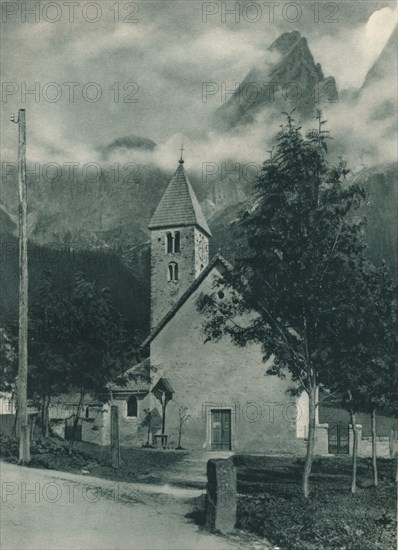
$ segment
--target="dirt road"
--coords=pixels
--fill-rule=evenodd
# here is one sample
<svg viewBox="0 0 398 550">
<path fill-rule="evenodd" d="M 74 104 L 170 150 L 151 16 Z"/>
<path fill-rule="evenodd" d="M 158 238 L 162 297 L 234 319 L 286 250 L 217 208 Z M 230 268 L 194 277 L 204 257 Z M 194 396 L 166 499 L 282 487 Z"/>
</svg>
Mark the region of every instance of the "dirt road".
<svg viewBox="0 0 398 550">
<path fill-rule="evenodd" d="M 211 549 L 264 548 L 264 546 L 252 545 L 233 536 L 228 538 L 207 533 L 197 526 L 192 519 L 184 517 L 187 513 L 192 512 L 195 498 L 201 495 L 201 490 L 183 489 L 165 486 L 114 482 L 97 478 L 61 472 L 22 467 L 1 462 L 0 466 L 2 493 L 0 546 L 2 550 L 67 550 L 182 549 Z"/>
</svg>

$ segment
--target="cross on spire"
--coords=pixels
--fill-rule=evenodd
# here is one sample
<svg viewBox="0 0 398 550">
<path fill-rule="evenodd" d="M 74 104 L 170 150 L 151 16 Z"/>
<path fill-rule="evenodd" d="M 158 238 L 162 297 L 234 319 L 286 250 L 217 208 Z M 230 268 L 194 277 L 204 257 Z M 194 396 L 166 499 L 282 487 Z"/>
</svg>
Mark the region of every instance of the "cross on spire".
<svg viewBox="0 0 398 550">
<path fill-rule="evenodd" d="M 183 154 L 184 148 L 182 144 L 180 151 L 181 151 L 181 155 L 180 158 L 179 163 L 182 164 L 184 163 L 183 156 Z"/>
</svg>

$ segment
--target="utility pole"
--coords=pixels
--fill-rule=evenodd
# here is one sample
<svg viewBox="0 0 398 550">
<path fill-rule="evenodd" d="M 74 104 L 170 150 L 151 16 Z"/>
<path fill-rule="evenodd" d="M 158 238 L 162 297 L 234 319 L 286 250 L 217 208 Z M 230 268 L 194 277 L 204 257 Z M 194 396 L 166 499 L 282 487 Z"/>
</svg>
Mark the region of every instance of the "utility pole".
<svg viewBox="0 0 398 550">
<path fill-rule="evenodd" d="M 30 460 L 30 438 L 27 409 L 27 386 L 28 364 L 28 268 L 27 245 L 27 196 L 26 173 L 26 126 L 25 109 L 20 109 L 18 115 L 18 120 L 15 120 L 14 115 L 11 116 L 11 121 L 18 124 L 18 158 L 19 212 L 19 324 L 18 357 L 17 396 L 19 439 L 19 462 L 26 465 Z"/>
</svg>

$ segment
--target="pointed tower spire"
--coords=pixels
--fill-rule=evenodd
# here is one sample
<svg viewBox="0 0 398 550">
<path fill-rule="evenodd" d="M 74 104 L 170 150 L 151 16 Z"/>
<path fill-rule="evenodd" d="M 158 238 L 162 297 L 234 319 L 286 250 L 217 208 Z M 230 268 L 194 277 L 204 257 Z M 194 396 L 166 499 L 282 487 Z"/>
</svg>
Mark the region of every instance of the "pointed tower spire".
<svg viewBox="0 0 398 550">
<path fill-rule="evenodd" d="M 211 236 L 210 229 L 194 191 L 185 173 L 183 155 L 184 149 L 182 145 L 177 169 L 169 183 L 148 225 L 151 233 L 151 328 L 157 325 L 200 274 L 209 262 L 209 240 Z"/>
<path fill-rule="evenodd" d="M 182 155 L 183 148 L 182 146 L 179 165 L 175 173 L 167 187 L 149 223 L 149 229 L 155 229 L 185 226 L 196 226 L 206 233 L 210 237 L 212 236 L 211 232 L 198 200 L 190 182 L 187 177 L 184 168 L 184 162 Z"/>
</svg>

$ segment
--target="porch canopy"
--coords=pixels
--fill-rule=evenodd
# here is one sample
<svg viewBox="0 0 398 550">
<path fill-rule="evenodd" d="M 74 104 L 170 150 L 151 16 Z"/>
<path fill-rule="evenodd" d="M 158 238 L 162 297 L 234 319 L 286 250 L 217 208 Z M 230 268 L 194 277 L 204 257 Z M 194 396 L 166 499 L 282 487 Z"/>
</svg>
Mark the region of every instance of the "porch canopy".
<svg viewBox="0 0 398 550">
<path fill-rule="evenodd" d="M 158 399 L 162 402 L 164 397 L 166 402 L 171 400 L 174 393 L 175 393 L 173 388 L 167 378 L 160 378 L 151 391 L 155 396 Z"/>
</svg>

